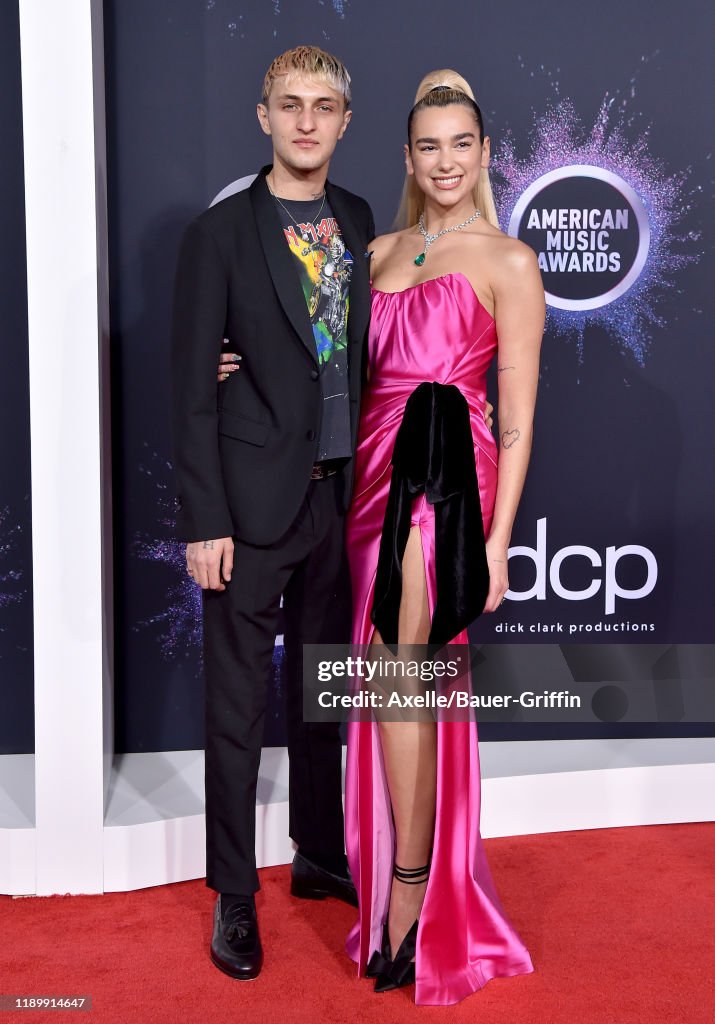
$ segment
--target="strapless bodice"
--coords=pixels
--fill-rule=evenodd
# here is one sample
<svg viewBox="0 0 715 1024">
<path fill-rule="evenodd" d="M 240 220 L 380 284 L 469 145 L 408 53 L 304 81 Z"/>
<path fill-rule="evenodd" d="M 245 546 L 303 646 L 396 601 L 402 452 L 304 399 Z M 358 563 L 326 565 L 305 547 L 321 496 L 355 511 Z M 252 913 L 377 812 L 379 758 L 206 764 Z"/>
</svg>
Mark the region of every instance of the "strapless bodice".
<svg viewBox="0 0 715 1024">
<path fill-rule="evenodd" d="M 399 292 L 386 292 L 372 288 L 372 309 L 368 343 L 369 381 L 363 391 L 358 439 L 356 493 L 360 493 L 363 473 L 368 461 L 376 462 L 384 469 L 389 462 L 395 435 L 409 396 L 423 382 L 456 385 L 468 402 L 474 442 L 495 466 L 497 457 L 495 440 L 483 417 L 486 400 L 486 373 L 497 346 L 496 323 L 477 297 L 468 279 L 462 273 L 451 273 L 424 282 Z"/>
<path fill-rule="evenodd" d="M 496 325 L 493 318 L 479 300 L 468 279 L 462 273 L 450 273 L 421 283 L 399 292 L 385 292 L 373 288 L 371 319 L 368 344 L 370 376 L 368 390 L 404 386 L 413 388 L 423 381 L 435 381 L 468 389 L 483 404 L 485 393 L 485 375 L 497 345 Z"/>
</svg>

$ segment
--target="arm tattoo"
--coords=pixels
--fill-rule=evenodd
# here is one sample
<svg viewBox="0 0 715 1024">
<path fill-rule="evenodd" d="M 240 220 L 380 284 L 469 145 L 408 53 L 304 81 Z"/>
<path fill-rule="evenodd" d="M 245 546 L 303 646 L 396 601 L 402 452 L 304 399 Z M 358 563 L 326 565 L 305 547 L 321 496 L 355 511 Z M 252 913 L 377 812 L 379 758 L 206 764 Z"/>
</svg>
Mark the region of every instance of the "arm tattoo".
<svg viewBox="0 0 715 1024">
<path fill-rule="evenodd" d="M 498 367 L 498 373 L 502 373 L 506 370 L 515 369 L 515 366 L 511 365 L 508 366 Z"/>
<path fill-rule="evenodd" d="M 215 541 L 212 540 L 208 541 L 204 541 L 203 544 L 203 548 L 206 549 L 213 549 L 214 547 L 214 542 Z"/>
<path fill-rule="evenodd" d="M 518 428 L 502 432 L 502 446 L 507 449 L 513 446 L 520 438 L 520 432 Z"/>
</svg>

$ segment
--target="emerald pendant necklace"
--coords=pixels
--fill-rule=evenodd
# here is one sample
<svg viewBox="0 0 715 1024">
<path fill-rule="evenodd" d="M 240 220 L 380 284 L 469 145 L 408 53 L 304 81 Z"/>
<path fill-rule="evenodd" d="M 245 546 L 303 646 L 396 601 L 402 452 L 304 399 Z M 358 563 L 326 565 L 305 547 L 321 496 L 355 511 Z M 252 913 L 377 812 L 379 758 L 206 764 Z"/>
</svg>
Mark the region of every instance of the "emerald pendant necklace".
<svg viewBox="0 0 715 1024">
<path fill-rule="evenodd" d="M 427 232 L 424 222 L 424 214 L 420 215 L 418 226 L 421 233 L 425 240 L 424 251 L 414 259 L 414 265 L 421 266 L 424 264 L 428 249 L 432 244 L 444 234 L 462 229 L 482 215 L 478 208 L 469 218 L 460 224 L 450 227 L 444 228 L 435 234 L 431 234 Z"/>
</svg>

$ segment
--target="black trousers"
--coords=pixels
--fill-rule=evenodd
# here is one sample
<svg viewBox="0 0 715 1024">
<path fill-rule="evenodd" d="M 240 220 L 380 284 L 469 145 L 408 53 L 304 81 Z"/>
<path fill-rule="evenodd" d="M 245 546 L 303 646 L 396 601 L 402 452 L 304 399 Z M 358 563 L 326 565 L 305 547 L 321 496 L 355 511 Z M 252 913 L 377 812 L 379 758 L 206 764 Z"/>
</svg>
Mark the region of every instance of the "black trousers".
<svg viewBox="0 0 715 1024">
<path fill-rule="evenodd" d="M 203 591 L 204 662 L 206 689 L 205 743 L 206 838 L 206 885 L 220 892 L 249 893 L 260 889 L 255 860 L 256 792 L 267 696 L 282 594 L 286 672 L 286 715 L 289 764 L 289 832 L 298 846 L 317 853 L 332 854 L 344 852 L 341 770 L 342 747 L 338 723 L 307 723 L 303 721 L 302 644 L 349 642 L 350 627 L 349 582 L 343 542 L 344 516 L 338 513 L 338 500 L 341 474 L 310 482 L 305 501 L 289 530 L 273 545 L 258 548 L 234 538 L 234 564 L 232 578 L 223 592 Z"/>
</svg>

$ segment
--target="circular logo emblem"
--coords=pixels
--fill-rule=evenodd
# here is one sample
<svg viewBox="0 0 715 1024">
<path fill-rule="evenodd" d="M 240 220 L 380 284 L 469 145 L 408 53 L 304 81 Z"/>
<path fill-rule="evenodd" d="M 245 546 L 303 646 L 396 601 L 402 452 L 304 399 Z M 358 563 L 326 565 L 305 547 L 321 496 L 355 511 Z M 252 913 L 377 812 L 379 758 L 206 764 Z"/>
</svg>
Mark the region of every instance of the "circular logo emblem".
<svg viewBox="0 0 715 1024">
<path fill-rule="evenodd" d="M 537 253 L 548 305 L 567 310 L 589 310 L 608 304 L 624 294 L 638 278 L 646 262 L 650 240 L 650 229 L 645 207 L 633 188 L 615 173 L 590 165 L 572 165 L 559 168 L 536 179 L 518 199 L 511 216 L 508 233 L 527 243 Z"/>
</svg>

